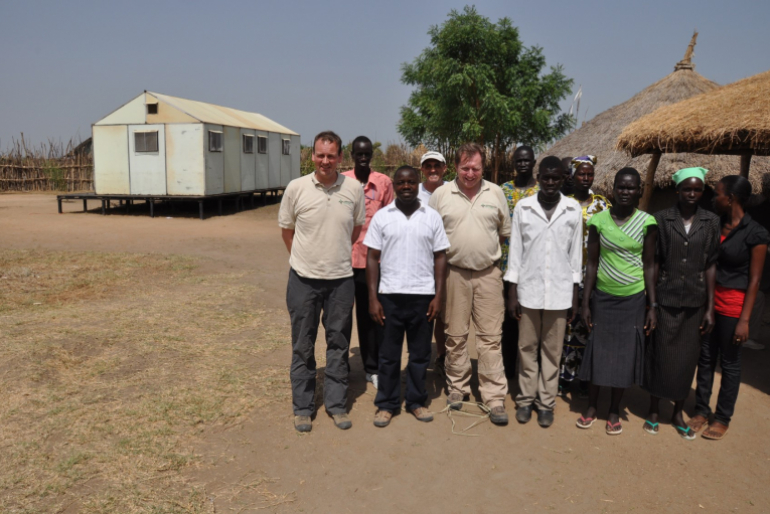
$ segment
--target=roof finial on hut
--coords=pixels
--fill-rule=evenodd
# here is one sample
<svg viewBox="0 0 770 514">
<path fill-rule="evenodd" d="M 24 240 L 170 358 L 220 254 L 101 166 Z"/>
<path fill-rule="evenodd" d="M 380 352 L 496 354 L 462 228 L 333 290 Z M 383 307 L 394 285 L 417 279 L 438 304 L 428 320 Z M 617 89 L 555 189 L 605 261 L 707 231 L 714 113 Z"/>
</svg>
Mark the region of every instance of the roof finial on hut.
<svg viewBox="0 0 770 514">
<path fill-rule="evenodd" d="M 698 33 L 696 29 L 693 35 L 682 60 L 678 62 L 675 66 L 675 71 L 686 69 L 694 70 L 695 66 L 692 62 L 692 58 L 694 54 L 694 48 L 696 44 Z"/>
</svg>

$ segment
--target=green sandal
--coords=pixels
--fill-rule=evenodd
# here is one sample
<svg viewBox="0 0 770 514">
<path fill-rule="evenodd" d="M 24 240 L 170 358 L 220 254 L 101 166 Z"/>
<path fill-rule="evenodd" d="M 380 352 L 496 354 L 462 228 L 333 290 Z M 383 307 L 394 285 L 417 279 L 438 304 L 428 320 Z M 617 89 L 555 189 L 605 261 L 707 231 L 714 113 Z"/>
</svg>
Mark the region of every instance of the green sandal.
<svg viewBox="0 0 770 514">
<path fill-rule="evenodd" d="M 696 439 L 696 433 L 691 427 L 687 426 L 686 428 L 674 425 L 674 427 L 679 435 L 684 439 L 690 441 Z"/>
<path fill-rule="evenodd" d="M 659 423 L 657 422 L 653 423 L 648 420 L 645 420 L 645 422 L 643 426 L 643 430 L 649 434 L 652 435 L 657 435 L 658 433 L 658 427 Z"/>
</svg>

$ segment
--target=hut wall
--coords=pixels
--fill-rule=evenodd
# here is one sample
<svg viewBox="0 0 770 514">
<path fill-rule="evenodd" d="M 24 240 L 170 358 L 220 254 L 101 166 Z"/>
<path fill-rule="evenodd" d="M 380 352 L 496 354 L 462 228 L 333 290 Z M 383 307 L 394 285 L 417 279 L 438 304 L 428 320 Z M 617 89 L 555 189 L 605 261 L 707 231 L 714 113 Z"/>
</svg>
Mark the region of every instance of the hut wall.
<svg viewBox="0 0 770 514">
<path fill-rule="evenodd" d="M 209 132 L 213 131 L 222 133 L 224 128 L 220 125 L 204 124 L 203 142 L 205 162 L 206 195 L 224 193 L 224 151 L 211 151 L 209 144 Z"/>
<path fill-rule="evenodd" d="M 300 135 L 291 135 L 291 169 L 290 180 L 301 177 L 300 167 L 301 169 L 301 160 L 300 151 L 301 147 L 300 142 Z"/>
<path fill-rule="evenodd" d="M 277 188 L 281 187 L 281 143 L 282 139 L 281 134 L 272 132 L 270 132 L 268 139 L 268 159 L 269 163 L 268 176 L 268 188 Z"/>
<path fill-rule="evenodd" d="M 255 131 L 250 129 L 240 129 L 241 155 L 241 190 L 246 191 L 255 190 L 256 174 L 256 150 L 257 152 Z M 253 145 L 252 149 L 253 153 L 244 153 L 244 136 L 251 136 Z"/>
<path fill-rule="evenodd" d="M 258 142 L 255 140 L 256 172 L 256 176 L 255 189 L 267 189 L 269 186 L 269 158 L 268 153 L 258 153 Z M 256 136 L 259 137 L 269 138 L 269 133 L 264 131 L 256 131 Z"/>
<path fill-rule="evenodd" d="M 241 190 L 241 154 L 240 129 L 228 126 L 224 126 L 224 136 L 223 140 L 224 150 L 224 192 L 228 193 L 233 192 L 237 192 Z"/>
<path fill-rule="evenodd" d="M 149 194 L 166 195 L 166 168 L 165 145 L 165 132 L 164 125 L 128 125 L 128 132 L 130 183 L 130 193 L 136 195 Z M 157 132 L 158 152 L 136 152 L 135 143 L 135 134 L 141 132 Z"/>
<path fill-rule="evenodd" d="M 201 123 L 189 124 L 170 124 L 165 126 L 167 195 L 204 195 L 206 187 L 204 153 L 204 127 Z"/>
<path fill-rule="evenodd" d="M 281 135 L 281 187 L 286 187 L 291 179 L 291 151 L 293 151 L 290 136 L 286 135 Z M 283 154 L 283 145 L 287 143 L 289 144 L 289 154 Z"/>
<path fill-rule="evenodd" d="M 130 194 L 128 135 L 128 128 L 125 124 L 116 126 L 93 126 L 92 131 L 94 159 L 94 190 L 99 194 Z"/>
</svg>

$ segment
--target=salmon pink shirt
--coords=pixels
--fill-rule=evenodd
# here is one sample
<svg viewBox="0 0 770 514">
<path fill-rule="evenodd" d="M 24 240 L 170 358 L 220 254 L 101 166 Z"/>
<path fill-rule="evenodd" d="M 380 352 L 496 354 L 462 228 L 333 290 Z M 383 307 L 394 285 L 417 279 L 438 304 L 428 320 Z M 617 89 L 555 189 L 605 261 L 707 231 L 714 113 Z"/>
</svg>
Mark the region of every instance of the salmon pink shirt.
<svg viewBox="0 0 770 514">
<path fill-rule="evenodd" d="M 386 175 L 372 170 L 370 172 L 367 184 L 363 185 L 363 190 L 365 198 L 366 221 L 357 240 L 352 247 L 352 267 L 355 269 L 366 269 L 366 264 L 367 248 L 363 243 L 365 237 L 372 218 L 376 212 L 383 208 L 392 202 L 394 198 L 394 194 L 392 180 Z M 357 180 L 353 169 L 342 173 L 345 176 Z"/>
</svg>

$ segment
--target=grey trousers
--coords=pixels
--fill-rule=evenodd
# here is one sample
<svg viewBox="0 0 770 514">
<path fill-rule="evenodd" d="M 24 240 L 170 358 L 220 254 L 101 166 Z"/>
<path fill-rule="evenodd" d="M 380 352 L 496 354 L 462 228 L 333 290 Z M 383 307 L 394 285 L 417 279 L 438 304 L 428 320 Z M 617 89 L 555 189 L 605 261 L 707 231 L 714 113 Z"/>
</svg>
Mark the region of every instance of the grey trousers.
<svg viewBox="0 0 770 514">
<path fill-rule="evenodd" d="M 314 354 L 320 314 L 326 334 L 326 361 L 324 387 L 324 405 L 330 414 L 346 413 L 348 381 L 348 356 L 352 324 L 352 309 L 354 301 L 354 284 L 353 277 L 331 280 L 301 278 L 292 268 L 289 273 L 286 299 L 292 327 L 292 344 L 293 352 L 290 373 L 294 415 L 311 416 L 315 410 L 316 363 Z"/>
</svg>

